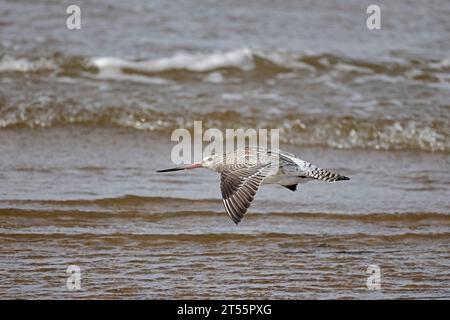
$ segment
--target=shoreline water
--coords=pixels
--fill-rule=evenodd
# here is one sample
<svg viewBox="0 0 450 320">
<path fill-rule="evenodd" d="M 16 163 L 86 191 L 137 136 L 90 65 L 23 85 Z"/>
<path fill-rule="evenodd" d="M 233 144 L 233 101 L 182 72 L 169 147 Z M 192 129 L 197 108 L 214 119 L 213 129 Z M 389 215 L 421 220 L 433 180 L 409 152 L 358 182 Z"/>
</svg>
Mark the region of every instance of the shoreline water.
<svg viewBox="0 0 450 320">
<path fill-rule="evenodd" d="M 2 276 L 0 296 L 4 298 L 114 298 L 162 299 L 241 298 L 244 293 L 247 298 L 314 299 L 448 298 L 450 278 L 448 272 L 449 233 L 450 221 L 448 196 L 448 156 L 443 152 L 340 150 L 286 146 L 290 151 L 325 167 L 339 169 L 353 178 L 348 185 L 309 182 L 294 193 L 277 186 L 263 186 L 241 224 L 237 227 L 228 219 L 220 199 L 219 176 L 202 169 L 194 174 L 177 173 L 161 176 L 154 171 L 170 161 L 170 147 L 163 135 L 131 129 L 69 126 L 60 128 L 0 130 L 0 164 L 3 183 L 0 188 L 0 268 Z M 82 271 L 82 291 L 68 291 L 65 286 L 67 265 L 79 265 Z M 379 264 L 382 274 L 382 291 L 373 291 L 366 288 L 366 270 L 370 264 Z"/>
<path fill-rule="evenodd" d="M 428 3 L 417 0 L 381 1 L 382 30 L 367 30 L 367 4 L 358 0 L 334 1 L 210 1 L 202 3 L 201 11 L 191 0 L 176 1 L 112 0 L 105 2 L 80 0 L 81 30 L 67 30 L 65 6 L 51 1 L 44 2 L 2 1 L 0 8 L 0 298 L 11 299 L 120 299 L 211 298 L 298 299 L 441 299 L 450 298 L 450 155 L 450 82 L 449 1 L 439 0 Z M 243 221 L 236 227 L 228 218 L 222 205 L 218 174 L 202 170 L 159 175 L 154 171 L 170 167 L 170 132 L 181 127 L 192 130 L 194 120 L 203 120 L 203 129 L 280 129 L 280 148 L 314 164 L 352 178 L 344 184 L 309 182 L 294 193 L 279 186 L 262 186 Z M 81 269 L 81 291 L 69 291 L 67 267 L 75 265 Z M 369 265 L 381 268 L 381 290 L 368 290 Z"/>
</svg>

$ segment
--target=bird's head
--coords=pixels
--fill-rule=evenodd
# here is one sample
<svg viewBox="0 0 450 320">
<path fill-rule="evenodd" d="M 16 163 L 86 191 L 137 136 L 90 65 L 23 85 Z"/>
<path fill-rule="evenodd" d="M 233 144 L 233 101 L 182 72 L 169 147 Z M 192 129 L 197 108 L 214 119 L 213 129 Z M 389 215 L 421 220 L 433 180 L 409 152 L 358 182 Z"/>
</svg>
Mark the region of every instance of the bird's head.
<svg viewBox="0 0 450 320">
<path fill-rule="evenodd" d="M 214 153 L 204 157 L 201 163 L 203 168 L 207 168 L 213 170 L 213 171 L 217 171 L 219 165 L 222 164 L 223 164 L 223 155 L 219 153 L 220 154 L 214 154 Z"/>
</svg>

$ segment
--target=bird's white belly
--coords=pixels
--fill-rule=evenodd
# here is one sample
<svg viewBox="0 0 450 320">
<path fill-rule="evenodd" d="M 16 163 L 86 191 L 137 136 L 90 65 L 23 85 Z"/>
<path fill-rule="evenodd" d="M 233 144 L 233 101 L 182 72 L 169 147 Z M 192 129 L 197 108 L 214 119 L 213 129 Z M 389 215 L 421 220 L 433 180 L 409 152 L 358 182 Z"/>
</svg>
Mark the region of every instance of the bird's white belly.
<svg viewBox="0 0 450 320">
<path fill-rule="evenodd" d="M 312 179 L 306 178 L 301 178 L 296 176 L 278 175 L 272 175 L 274 176 L 270 176 L 263 180 L 262 184 L 278 184 L 286 186 L 291 185 L 295 185 L 301 183 L 305 183 L 311 180 Z"/>
</svg>

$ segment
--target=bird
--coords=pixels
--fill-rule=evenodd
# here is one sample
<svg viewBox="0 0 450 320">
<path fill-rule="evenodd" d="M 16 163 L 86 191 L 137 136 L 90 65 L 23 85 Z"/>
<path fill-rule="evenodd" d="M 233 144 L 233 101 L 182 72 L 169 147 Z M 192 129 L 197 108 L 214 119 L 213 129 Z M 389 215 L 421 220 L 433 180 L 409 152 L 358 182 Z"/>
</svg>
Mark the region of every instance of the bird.
<svg viewBox="0 0 450 320">
<path fill-rule="evenodd" d="M 277 184 L 292 191 L 297 191 L 297 186 L 313 180 L 317 180 L 330 182 L 350 180 L 349 177 L 323 169 L 308 162 L 290 153 L 284 151 L 259 147 L 247 147 L 240 149 L 236 149 L 230 152 L 213 154 L 204 157 L 201 162 L 178 166 L 174 168 L 160 170 L 156 171 L 160 173 L 201 168 L 206 168 L 214 171 L 220 173 L 220 187 L 224 206 L 228 215 L 236 225 L 240 223 L 254 199 L 256 193 L 262 184 Z"/>
</svg>

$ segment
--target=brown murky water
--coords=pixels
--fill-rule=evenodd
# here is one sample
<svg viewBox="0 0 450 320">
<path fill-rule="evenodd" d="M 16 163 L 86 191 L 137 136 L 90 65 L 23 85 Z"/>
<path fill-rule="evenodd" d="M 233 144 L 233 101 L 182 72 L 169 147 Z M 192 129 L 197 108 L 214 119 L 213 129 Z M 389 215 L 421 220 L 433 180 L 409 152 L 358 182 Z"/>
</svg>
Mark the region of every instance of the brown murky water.
<svg viewBox="0 0 450 320">
<path fill-rule="evenodd" d="M 275 298 L 282 299 L 369 298 L 450 298 L 450 125 L 449 3 L 441 0 L 425 4 L 419 1 L 381 2 L 383 31 L 368 31 L 365 25 L 367 3 L 359 1 L 323 2 L 285 0 L 280 2 L 264 1 L 229 2 L 207 1 L 199 7 L 192 1 L 111 1 L 107 4 L 81 0 L 82 30 L 69 32 L 64 26 L 65 6 L 52 2 L 2 1 L 0 11 L 0 298 L 136 298 L 145 299 L 184 298 Z M 242 223 L 236 226 L 226 216 L 221 203 L 218 174 L 203 170 L 156 175 L 155 170 L 170 166 L 170 132 L 179 127 L 192 128 L 193 120 L 203 120 L 203 128 L 279 128 L 282 148 L 318 165 L 351 176 L 351 181 L 333 184 L 310 182 L 294 193 L 277 186 L 263 186 Z M 68 265 L 80 266 L 82 291 L 69 291 L 66 286 Z M 381 291 L 366 288 L 368 265 L 379 265 L 381 272 Z"/>
<path fill-rule="evenodd" d="M 170 150 L 154 134 L 118 128 L 73 127 L 65 128 L 4 130 L 0 136 L 2 188 L 0 205 L 1 277 L 1 294 L 8 298 L 240 298 L 357 298 L 449 298 L 449 253 L 450 225 L 448 193 L 448 155 L 419 153 L 408 151 L 386 152 L 301 148 L 303 157 L 337 169 L 353 178 L 346 184 L 309 183 L 294 193 L 277 186 L 263 186 L 242 224 L 235 226 L 227 217 L 220 201 L 219 176 L 206 170 L 160 175 L 153 171 L 166 166 Z M 65 286 L 67 265 L 79 265 L 82 271 L 82 291 L 68 291 Z M 366 288 L 367 266 L 377 264 L 382 272 L 382 291 L 371 291 Z"/>
</svg>

